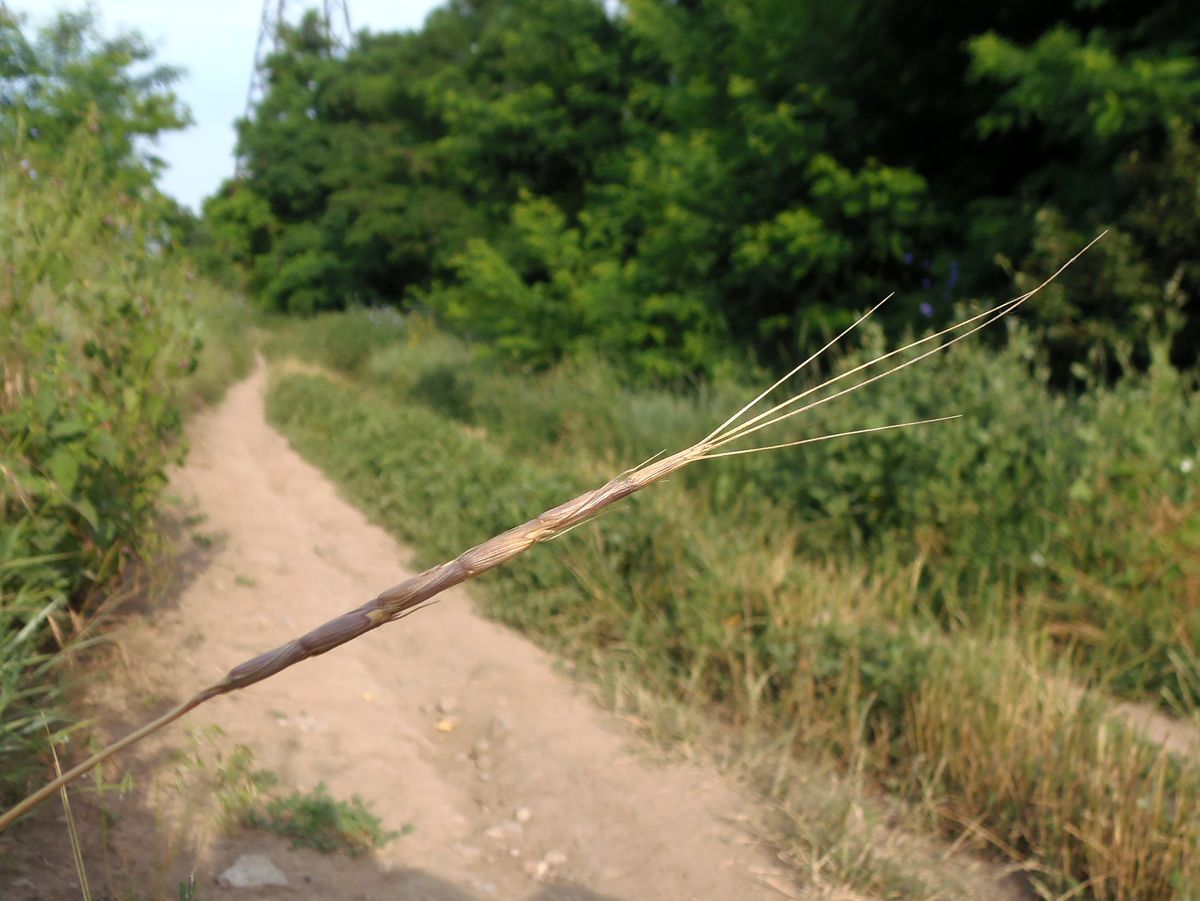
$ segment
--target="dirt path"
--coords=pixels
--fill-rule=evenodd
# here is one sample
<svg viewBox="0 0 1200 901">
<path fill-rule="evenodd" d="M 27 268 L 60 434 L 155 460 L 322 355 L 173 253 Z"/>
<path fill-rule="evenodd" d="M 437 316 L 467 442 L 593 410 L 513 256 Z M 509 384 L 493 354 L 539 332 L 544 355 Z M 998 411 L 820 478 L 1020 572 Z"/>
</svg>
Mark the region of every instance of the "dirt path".
<svg viewBox="0 0 1200 901">
<path fill-rule="evenodd" d="M 146 795 L 104 802 L 118 813 L 111 842 L 118 860 L 88 864 L 138 891 L 155 879 L 174 897 L 177 881 L 195 866 L 197 896 L 463 899 L 745 899 L 785 897 L 765 883 L 787 884 L 773 861 L 733 824 L 747 803 L 718 776 L 694 768 L 651 764 L 628 733 L 555 671 L 548 656 L 514 633 L 477 616 L 464 593 L 455 591 L 434 607 L 236 695 L 218 699 L 193 715 L 189 724 L 219 723 L 226 739 L 252 747 L 256 764 L 277 771 L 285 787 L 308 790 L 323 781 L 335 797 L 363 796 L 391 830 L 412 823 L 413 831 L 367 859 L 289 851 L 283 840 L 257 833 L 196 838 L 173 856 L 162 848 L 170 832 Z M 201 529 L 221 536 L 210 558 L 173 602 L 123 628 L 118 638 L 125 663 L 118 663 L 107 703 L 127 709 L 123 722 L 138 722 L 167 703 L 219 678 L 228 668 L 374 595 L 405 577 L 406 552 L 339 496 L 321 473 L 302 460 L 262 418 L 262 368 L 194 424 L 191 457 L 173 489 L 208 516 Z M 45 877 L 29 871 L 9 885 L 14 897 L 57 898 L 49 873 L 72 880 L 61 811 L 48 807 L 23 842 L 56 844 L 44 852 Z M 226 891 L 213 881 L 238 855 L 263 852 L 288 876 L 287 889 Z M 175 726 L 164 739 L 120 761 L 144 787 L 169 748 L 187 747 L 183 729 Z M 89 858 L 101 853 L 84 842 Z"/>
</svg>

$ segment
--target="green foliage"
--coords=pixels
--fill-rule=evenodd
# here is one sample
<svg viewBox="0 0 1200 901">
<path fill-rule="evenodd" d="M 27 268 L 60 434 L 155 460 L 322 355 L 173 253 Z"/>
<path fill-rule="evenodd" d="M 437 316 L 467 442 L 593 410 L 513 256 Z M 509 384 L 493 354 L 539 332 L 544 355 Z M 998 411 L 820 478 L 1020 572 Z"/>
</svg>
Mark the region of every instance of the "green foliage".
<svg viewBox="0 0 1200 901">
<path fill-rule="evenodd" d="M 529 0 L 491 4 L 455 0 L 431 15 L 420 32 L 362 36 L 343 57 L 331 53 L 313 19 L 286 31 L 267 97 L 239 134 L 249 173 L 210 202 L 207 219 L 225 253 L 243 265 L 267 308 L 301 313 L 381 302 L 434 313 L 441 322 L 511 361 L 541 367 L 597 354 L 626 361 L 627 377 L 642 382 L 675 382 L 750 357 L 771 364 L 813 344 L 870 300 L 898 291 L 884 319 L 893 332 L 948 318 L 955 302 L 1025 288 L 1106 226 L 1113 233 L 1036 313 L 1037 337 L 1049 350 L 1055 385 L 1077 383 L 1072 364 L 1147 366 L 1152 341 L 1169 337 L 1176 364 L 1195 360 L 1200 220 L 1195 178 L 1200 37 L 1186 4 L 1171 2 L 1141 12 L 1124 4 L 1012 1 L 1001 6 L 765 0 L 680 5 L 670 0 L 633 0 L 614 12 L 597 0 Z"/>
<path fill-rule="evenodd" d="M 483 240 L 470 240 L 463 252 L 450 259 L 456 280 L 423 295 L 424 302 L 446 322 L 507 360 L 543 368 L 564 358 L 586 358 L 599 354 L 620 355 L 628 360 L 630 370 L 637 376 L 667 379 L 677 378 L 699 370 L 716 368 L 725 354 L 720 335 L 713 333 L 703 299 L 671 292 L 637 300 L 636 272 L 590 251 L 581 229 L 568 228 L 563 212 L 548 199 L 525 196 L 513 208 L 513 233 L 509 236 L 507 255 Z"/>
<path fill-rule="evenodd" d="M 781 197 L 749 172 L 790 140 L 821 103 L 804 87 L 794 103 L 767 107 L 744 80 L 730 90 L 760 117 L 751 162 L 735 157 L 723 131 L 689 126 L 655 128 L 632 113 L 648 95 L 656 63 L 642 58 L 621 25 L 590 0 L 527 0 L 515 6 L 453 4 L 431 17 L 422 34 L 368 39 L 343 62 L 331 61 L 304 25 L 288 35 L 289 51 L 275 63 L 277 86 L 240 139 L 252 162 L 250 178 L 210 204 L 214 227 L 240 243 L 264 300 L 274 310 L 303 311 L 394 297 L 397 283 L 409 285 L 409 302 L 427 307 L 512 360 L 544 366 L 561 358 L 601 353 L 626 357 L 638 378 L 669 379 L 718 368 L 729 355 L 730 324 L 753 330 L 760 297 L 778 319 L 768 338 L 792 328 L 796 287 L 842 291 L 844 267 L 899 255 L 896 228 L 923 223 L 921 178 L 871 162 L 860 171 L 840 165 L 828 153 L 799 156 L 789 171 L 817 212 Z M 231 199 L 247 189 L 268 202 L 274 222 L 265 232 L 271 248 L 250 248 L 243 201 L 233 211 Z M 881 212 L 887 221 L 872 225 L 871 245 L 860 250 L 847 235 Z M 376 100 L 390 91 L 403 115 L 387 119 Z M 747 295 L 733 320 L 721 304 L 732 291 Z M 790 232 L 806 214 L 819 220 L 802 241 Z M 409 233 L 421 236 L 422 261 L 409 263 Z M 425 197 L 438 199 L 443 213 L 431 222 Z M 354 153 L 335 150 L 354 135 Z M 760 218 L 764 197 L 777 212 Z M 823 259 L 820 267 L 789 256 Z M 408 223 L 425 213 L 420 231 Z"/>
<path fill-rule="evenodd" d="M 24 519 L 20 556 L 53 555 L 64 561 L 62 587 L 80 601 L 94 588 L 113 585 L 145 536 L 167 465 L 178 459 L 182 378 L 195 370 L 200 342 L 174 292 L 182 292 L 182 274 L 162 264 L 150 248 L 155 224 L 148 211 L 114 191 L 94 186 L 92 140 L 78 142 L 61 179 L 47 172 L 34 181 L 9 157 L 5 167 L 6 226 L 0 237 L 10 264 L 3 287 L 6 396 L 1 427 L 8 461 L 5 523 L 16 531 Z"/>
<path fill-rule="evenodd" d="M 20 792 L 46 739 L 40 713 L 44 710 L 52 724 L 61 725 L 61 651 L 107 598 L 119 593 L 140 562 L 158 548 L 157 503 L 168 469 L 185 450 L 180 439 L 183 410 L 200 400 L 215 398 L 230 378 L 249 367 L 250 352 L 241 309 L 224 294 L 198 280 L 167 242 L 159 204 L 130 199 L 125 181 L 111 174 L 98 137 L 84 128 L 62 146 L 55 164 L 30 167 L 26 140 L 0 150 L 0 323 L 0 596 L 0 684 L 0 742 L 6 758 L 0 794 Z"/>
<path fill-rule="evenodd" d="M 1073 29 L 1058 25 L 1025 49 L 991 31 L 971 41 L 972 76 L 992 80 L 1007 86 L 994 111 L 980 118 L 979 127 L 985 136 L 1041 124 L 1056 140 L 1075 140 L 1103 147 L 1150 136 L 1165 123 L 1190 117 L 1200 99 L 1200 61 L 1159 49 L 1121 54 L 1113 38 L 1096 29 L 1085 37 Z"/>
<path fill-rule="evenodd" d="M 148 150 L 149 142 L 164 132 L 187 126 L 191 119 L 170 88 L 182 73 L 175 67 L 154 63 L 152 47 L 135 31 L 106 38 L 99 32 L 94 11 L 61 12 L 30 39 L 19 19 L 6 9 L 0 9 L 0 135 L 8 146 L 20 140 L 27 158 L 38 165 L 49 164 L 72 140 L 77 131 L 86 126 L 96 137 L 90 149 L 103 180 L 118 180 L 130 190 L 148 187 L 164 164 Z"/>
<path fill-rule="evenodd" d="M 149 528 L 153 499 L 164 482 L 164 469 L 180 455 L 172 440 L 180 429 L 180 377 L 194 370 L 199 342 L 189 329 L 183 307 L 170 304 L 166 290 L 175 276 L 145 254 L 154 224 L 145 209 L 108 190 L 96 190 L 90 168 L 91 142 L 82 142 L 65 167 L 65 179 L 44 173 L 35 181 L 13 162 L 5 163 L 6 228 L 0 236 L 8 263 L 2 332 L 7 390 L 2 425 L 7 461 L 5 523 L 20 540 L 19 556 L 49 554 L 65 561 L 57 587 L 81 599 L 95 585 L 111 585 Z"/>
<path fill-rule="evenodd" d="M 1195 386 L 1165 365 L 1073 400 L 1051 390 L 1028 335 L 1017 329 L 1001 353 L 966 344 L 863 392 L 810 411 L 805 434 L 962 410 L 963 423 L 708 464 L 630 500 L 629 506 L 487 574 L 488 612 L 584 659 L 615 659 L 662 691 L 720 711 L 735 723 L 765 721 L 920 801 L 953 831 L 971 821 L 1035 864 L 1038 884 L 1060 893 L 1094 878 L 1095 896 L 1153 895 L 1200 879 L 1194 812 L 1200 793 L 1197 771 L 1110 720 L 1100 693 L 1076 704 L 1054 694 L 1075 679 L 1188 711 L 1196 704 L 1195 606 L 1197 543 Z M 364 314 L 281 324 L 269 351 L 328 363 L 345 356 L 351 381 L 293 375 L 272 384 L 267 412 L 300 450 L 328 471 L 354 500 L 433 564 L 563 501 L 640 459 L 697 440 L 753 393 L 749 386 L 723 382 L 700 396 L 623 388 L 619 373 L 598 363 L 522 374 L 412 319 L 367 358 L 338 352 L 338 342 L 359 348 L 373 324 Z M 855 363 L 882 339 L 873 331 L 841 364 Z M 1159 784 L 1172 786 L 1173 803 L 1145 802 Z"/>
<path fill-rule="evenodd" d="M 187 729 L 188 745 L 171 752 L 173 787 L 180 797 L 186 815 L 202 812 L 209 813 L 209 802 L 215 801 L 216 822 L 224 829 L 232 829 L 240 825 L 266 803 L 270 790 L 279 785 L 279 777 L 271 770 L 254 768 L 253 750 L 245 745 L 226 746 L 224 731 L 216 724 Z M 189 824 L 183 823 L 185 831 Z"/>
<path fill-rule="evenodd" d="M 676 481 L 699 492 L 714 515 L 729 507 L 767 499 L 784 513 L 810 555 L 903 569 L 918 560 L 917 583 L 939 621 L 983 623 L 1017 616 L 1033 630 L 1049 629 L 1088 677 L 1130 697 L 1156 696 L 1165 704 L 1200 702 L 1195 644 L 1200 631 L 1194 603 L 1197 572 L 1187 563 L 1200 549 L 1192 515 L 1199 498 L 1200 436 L 1195 379 L 1172 370 L 1162 355 L 1147 374 L 1130 373 L 1110 388 L 1096 388 L 1072 399 L 1051 389 L 1049 372 L 1027 330 L 1014 325 L 1001 352 L 968 342 L 857 393 L 811 410 L 797 429 L 780 428 L 773 441 L 960 412 L 964 421 L 847 444 L 833 442 L 795 452 L 741 457 L 679 475 Z M 361 315 L 288 325 L 269 346 L 272 355 L 291 353 L 358 376 L 393 401 L 482 430 L 505 453 L 535 462 L 582 455 L 612 470 L 696 440 L 757 392 L 751 381 L 722 380 L 698 396 L 623 387 L 618 371 L 601 363 L 564 367 L 530 379 L 412 321 L 383 341 L 369 319 Z M 862 348 L 839 355 L 835 371 L 851 368 L 885 349 L 881 331 L 867 327 Z M 443 522 L 453 539 L 438 547 L 446 553 L 481 538 Z M 463 482 L 443 496 L 465 496 L 475 508 L 477 485 Z M 497 484 L 513 479 L 537 482 L 545 477 L 497 470 Z M 339 366 L 340 347 L 354 348 L 352 366 Z M 434 475 L 416 473 L 413 480 L 426 486 Z M 365 359 L 363 341 L 375 348 Z"/>
<path fill-rule="evenodd" d="M 35 779 L 42 771 L 30 753 L 31 748 L 45 748 L 48 730 L 53 730 L 51 741 L 59 740 L 69 724 L 58 708 L 59 695 L 55 669 L 60 662 L 52 650 L 46 647 L 45 639 L 51 617 L 62 616 L 66 605 L 62 594 L 54 590 L 57 560 L 44 558 L 19 558 L 14 534 L 4 535 L 7 544 L 0 546 L 0 752 L 6 764 L 0 782 L 0 797 L 6 797 Z"/>
<path fill-rule="evenodd" d="M 353 857 L 384 846 L 392 840 L 411 830 L 407 825 L 403 831 L 385 831 L 377 818 L 356 794 L 349 802 L 336 800 L 329 795 L 322 782 L 311 793 L 294 792 L 284 798 L 270 798 L 263 811 L 252 810 L 242 818 L 246 825 L 267 830 L 290 839 L 293 847 L 309 847 L 327 853 L 344 851 Z"/>
<path fill-rule="evenodd" d="M 993 109 L 978 119 L 979 133 L 985 138 L 1010 134 L 1032 141 L 1054 161 L 1028 173 L 1017 187 L 1022 198 L 1009 201 L 1035 210 L 1019 265 L 1018 286 L 1025 288 L 1065 261 L 1083 235 L 1107 227 L 1113 230 L 1095 255 L 1058 284 L 1032 312 L 1044 324 L 1046 341 L 1060 370 L 1086 359 L 1108 365 L 1149 360 L 1152 343 L 1166 336 L 1174 341 L 1175 359 L 1195 361 L 1196 316 L 1189 304 L 1200 288 L 1195 230 L 1200 218 L 1195 166 L 1200 84 L 1200 59 L 1195 32 L 1157 35 L 1157 40 L 1097 27 L 1085 32 L 1059 25 L 1025 48 L 989 31 L 971 42 L 971 78 L 1004 86 Z"/>
<path fill-rule="evenodd" d="M 372 357 L 373 353 L 397 341 L 405 333 L 403 320 L 394 310 L 387 308 L 374 309 L 355 309 L 342 314 L 325 313 L 302 321 L 303 327 L 288 331 L 286 340 L 282 338 L 279 320 L 274 321 L 275 328 L 268 333 L 264 348 L 269 355 L 285 352 L 308 364 L 324 367 L 352 375 Z"/>
<path fill-rule="evenodd" d="M 326 853 L 345 852 L 354 857 L 385 846 L 390 841 L 413 830 L 407 823 L 398 831 L 387 831 L 359 795 L 346 802 L 332 797 L 322 782 L 308 792 L 295 791 L 279 796 L 280 778 L 273 771 L 254 767 L 253 749 L 241 744 L 229 746 L 220 727 L 213 725 L 188 730 L 188 745 L 173 753 L 173 788 L 183 809 L 183 829 L 190 828 L 190 817 L 198 813 L 206 816 L 214 813 L 218 826 L 231 831 L 241 827 L 267 830 L 291 840 L 293 847 L 310 847 Z M 181 891 L 189 886 L 181 882 Z"/>
<path fill-rule="evenodd" d="M 269 251 L 273 224 L 269 206 L 264 199 L 233 183 L 225 187 L 222 193 L 205 200 L 204 242 L 198 254 L 201 261 L 210 269 L 219 270 L 230 263 L 247 270 L 252 266 L 255 258 Z"/>
<path fill-rule="evenodd" d="M 869 559 L 879 556 L 923 560 L 923 585 L 948 618 L 978 621 L 997 603 L 989 592 L 1014 592 L 1037 599 L 1020 617 L 1055 631 L 1072 642 L 1074 656 L 1116 689 L 1136 695 L 1146 691 L 1195 702 L 1196 659 L 1192 651 L 1200 624 L 1190 603 L 1178 603 L 1195 592 L 1195 575 L 1175 562 L 1195 556 L 1197 533 L 1186 524 L 1200 496 L 1190 467 L 1200 443 L 1195 381 L 1160 362 L 1145 375 L 1128 375 L 1109 389 L 1097 388 L 1077 398 L 1060 397 L 1049 387 L 1047 367 L 1038 364 L 1030 336 L 1017 329 L 1003 354 L 968 346 L 904 372 L 890 383 L 812 411 L 805 431 L 830 432 L 931 416 L 949 410 L 965 414 L 963 421 L 938 430 L 916 430 L 871 443 L 853 455 L 833 446 L 812 448 L 801 468 L 781 455 L 747 463 L 747 477 L 763 495 L 789 499 L 801 520 L 813 523 L 812 542 L 831 551 L 856 547 Z M 860 362 L 855 353 L 843 365 Z"/>
</svg>

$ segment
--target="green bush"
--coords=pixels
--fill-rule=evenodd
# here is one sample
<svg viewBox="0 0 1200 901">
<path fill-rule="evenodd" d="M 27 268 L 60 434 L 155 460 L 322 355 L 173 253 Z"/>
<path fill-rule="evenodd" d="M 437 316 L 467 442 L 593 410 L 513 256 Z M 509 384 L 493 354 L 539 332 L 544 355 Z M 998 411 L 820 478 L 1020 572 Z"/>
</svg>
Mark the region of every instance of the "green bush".
<svg viewBox="0 0 1200 901">
<path fill-rule="evenodd" d="M 215 396 L 232 372 L 249 365 L 249 338 L 232 326 L 240 311 L 226 296 L 197 281 L 172 249 L 157 203 L 137 200 L 104 178 L 93 132 L 83 128 L 51 168 L 29 166 L 20 143 L 0 150 L 0 381 L 0 644 L 4 649 L 4 696 L 0 704 L 0 744 L 8 751 L 0 791 L 17 790 L 24 776 L 16 749 L 45 743 L 29 713 L 45 704 L 54 719 L 53 643 L 69 641 L 74 631 L 156 546 L 157 503 L 169 466 L 181 459 L 183 410 L 199 398 Z M 205 335 L 214 335 L 215 355 L 202 352 Z M 203 381 L 192 381 L 201 359 L 206 361 Z"/>
<path fill-rule="evenodd" d="M 697 501 L 716 516 L 733 506 L 782 508 L 805 556 L 900 570 L 916 565 L 923 602 L 943 623 L 1005 621 L 1051 632 L 1085 673 L 1125 695 L 1158 697 L 1166 704 L 1198 701 L 1199 589 L 1200 536 L 1194 514 L 1200 495 L 1200 415 L 1194 376 L 1174 370 L 1161 354 L 1149 369 L 1072 395 L 1055 389 L 1032 336 L 1015 322 L 997 348 L 972 340 L 766 433 L 768 442 L 960 412 L 962 421 L 775 453 L 733 458 L 682 473 L 676 480 L 696 490 Z M 469 346 L 411 318 L 389 334 L 360 314 L 286 325 L 272 350 L 321 361 L 374 386 L 376 396 L 404 409 L 415 405 L 485 434 L 491 446 L 535 463 L 561 459 L 568 473 L 586 459 L 598 477 L 697 440 L 757 392 L 748 379 L 723 379 L 686 394 L 659 389 L 630 389 L 610 365 L 569 363 L 535 376 L 480 357 Z M 882 333 L 868 326 L 857 349 L 836 353 L 826 371 L 846 371 L 886 349 Z"/>
<path fill-rule="evenodd" d="M 337 800 L 330 796 L 324 784 L 320 783 L 311 793 L 294 792 L 284 797 L 271 798 L 265 802 L 265 810 L 250 810 L 242 817 L 246 825 L 271 831 L 291 840 L 293 847 L 311 847 L 326 854 L 344 850 L 352 857 L 380 848 L 399 836 L 402 832 L 384 830 L 379 820 L 356 794 L 349 802 Z"/>
<path fill-rule="evenodd" d="M 935 616 L 919 583 L 924 564 L 877 560 L 868 568 L 854 554 L 815 553 L 804 540 L 811 530 L 790 526 L 791 512 L 756 496 L 714 511 L 704 493 L 678 479 L 633 498 L 620 510 L 487 574 L 487 612 L 583 659 L 618 659 L 657 689 L 716 710 L 735 723 L 765 722 L 872 774 L 880 784 L 919 800 L 936 799 L 935 818 L 955 831 L 968 821 L 996 834 L 999 846 L 1032 858 L 1041 884 L 1060 892 L 1094 879 L 1097 896 L 1162 892 L 1167 885 L 1194 885 L 1200 865 L 1195 833 L 1185 812 L 1200 800 L 1200 775 L 1108 719 L 1099 697 L 1071 703 L 1061 692 L 1071 676 L 1036 637 L 1036 619 L 971 627 Z M 488 432 L 441 415 L 424 403 L 311 375 L 291 375 L 272 385 L 267 412 L 300 451 L 322 467 L 381 524 L 417 547 L 425 563 L 439 562 L 600 482 L 609 472 L 569 450 L 515 456 Z M 972 765 L 998 733 L 1006 735 L 1009 767 Z M 1170 804 L 1141 803 L 1159 784 L 1176 793 Z M 1055 749 L 1058 734 L 1068 735 L 1071 754 Z M 1108 855 L 1093 852 L 1101 840 Z"/>
<path fill-rule="evenodd" d="M 1192 814 L 1200 800 L 1200 773 L 1114 720 L 1103 692 L 1071 695 L 1070 682 L 1090 678 L 1102 689 L 1188 711 L 1200 698 L 1196 654 L 1198 559 L 1196 464 L 1200 443 L 1194 378 L 1158 360 L 1148 369 L 1073 395 L 1056 391 L 1030 337 L 1016 324 L 998 347 L 969 342 L 767 433 L 774 440 L 962 411 L 964 420 L 933 427 L 716 462 L 688 470 L 602 519 L 487 575 L 487 612 L 585 660 L 614 659 L 657 689 L 716 710 L 736 723 L 768 723 L 872 776 L 879 785 L 928 805 L 934 820 L 956 835 L 965 823 L 980 824 L 999 848 L 1028 862 L 1034 883 L 1051 894 L 1083 888 L 1094 897 L 1151 896 L 1190 891 L 1200 880 L 1200 851 Z M 630 389 L 609 366 L 566 364 L 536 375 L 508 368 L 411 318 L 391 338 L 339 370 L 349 381 L 294 375 L 272 386 L 267 411 L 301 451 L 323 467 L 382 524 L 416 546 L 426 563 L 442 561 L 647 457 L 695 441 L 756 392 L 733 378 L 686 393 Z M 273 342 L 274 355 L 309 349 L 331 363 L 367 339 L 368 320 L 287 323 Z M 865 329 L 859 346 L 826 365 L 835 373 L 868 359 L 884 347 L 879 331 Z"/>
<path fill-rule="evenodd" d="M 264 343 L 264 350 L 269 356 L 284 351 L 304 363 L 324 367 L 352 375 L 369 360 L 374 352 L 395 342 L 404 334 L 406 320 L 391 308 L 369 309 L 360 308 L 339 314 L 321 314 L 305 320 L 279 318 L 271 322 L 273 327 Z"/>
</svg>

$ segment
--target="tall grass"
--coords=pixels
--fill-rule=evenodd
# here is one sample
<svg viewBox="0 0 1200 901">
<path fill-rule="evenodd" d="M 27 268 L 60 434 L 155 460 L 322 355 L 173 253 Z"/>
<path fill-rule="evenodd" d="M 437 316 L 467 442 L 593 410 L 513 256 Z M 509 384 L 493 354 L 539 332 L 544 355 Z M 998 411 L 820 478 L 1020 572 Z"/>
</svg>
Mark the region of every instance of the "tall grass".
<svg viewBox="0 0 1200 901">
<path fill-rule="evenodd" d="M 0 458 L 0 746 L 6 764 L 0 773 L 0 796 L 24 791 L 34 757 L 46 747 L 40 712 L 59 725 L 69 724 L 61 708 L 63 650 L 87 630 L 88 621 L 157 548 L 157 503 L 169 466 L 182 457 L 182 414 L 191 405 L 218 395 L 223 385 L 249 366 L 250 352 L 239 303 L 197 279 L 171 249 L 156 207 L 99 181 L 95 136 L 84 129 L 54 164 L 29 164 L 20 146 L 0 148 Z"/>
<path fill-rule="evenodd" d="M 1168 594 L 1189 578 L 1183 566 L 1149 589 L 1112 584 L 1111 574 L 1144 553 L 1170 564 L 1176 552 L 1115 528 L 1116 513 L 1187 505 L 1192 488 L 1165 464 L 1182 451 L 1194 422 L 1183 377 L 1160 371 L 1083 399 L 1055 398 L 1038 382 L 1019 334 L 1001 352 L 967 351 L 923 381 L 905 380 L 857 415 L 891 419 L 945 411 L 921 405 L 960 394 L 971 422 L 792 458 L 791 465 L 736 459 L 701 482 L 682 476 L 593 527 L 564 536 L 553 553 L 534 554 L 489 576 L 488 611 L 570 652 L 617 657 L 662 691 L 718 709 L 734 722 L 772 723 L 924 806 L 943 828 L 968 833 L 1030 866 L 1046 891 L 1081 890 L 1096 897 L 1153 897 L 1200 887 L 1198 763 L 1172 757 L 1112 719 L 1098 694 L 1078 704 L 1055 687 L 1085 671 L 1119 685 L 1108 666 L 1160 646 L 1175 681 L 1159 680 L 1169 691 L 1186 682 L 1185 636 L 1148 639 L 1135 627 L 1159 617 L 1186 625 L 1189 612 L 1169 605 Z M 268 412 L 303 452 L 328 470 L 355 500 L 429 559 L 442 559 L 593 483 L 598 475 L 672 445 L 676 427 L 693 440 L 722 418 L 710 414 L 736 386 L 718 386 L 699 400 L 666 392 L 637 396 L 595 374 L 574 382 L 574 371 L 534 378 L 477 364 L 460 345 L 426 334 L 410 344 L 399 334 L 343 365 L 355 385 L 293 374 L 271 388 Z M 1105 426 L 1125 440 L 1156 409 L 1182 413 L 1154 457 L 1124 461 L 1131 491 L 1112 509 L 1069 489 L 1082 472 L 1113 474 L 1112 440 L 1085 459 L 1063 460 L 1077 434 Z M 1016 536 L 1046 510 L 1023 510 L 1044 476 L 1065 490 L 1053 516 L 1091 528 L 1034 563 Z M 1112 598 L 1108 608 L 1064 614 L 1046 570 L 1055 554 L 1092 573 Z M 275 353 L 306 346 L 309 361 L 328 362 L 318 320 L 276 337 Z M 847 488 L 848 505 L 816 495 L 822 475 Z M 1040 437 L 1045 459 L 1029 463 L 1020 435 Z M 1109 615 L 1114 636 L 1074 637 Z M 1077 592 L 1074 571 L 1063 566 L 1053 577 Z M 815 428 L 836 431 L 845 424 L 830 411 Z M 936 466 L 945 466 L 949 486 L 938 488 Z"/>
<path fill-rule="evenodd" d="M 853 446 L 819 445 L 798 454 L 767 454 L 738 458 L 678 477 L 697 490 L 714 513 L 738 504 L 778 505 L 804 534 L 805 553 L 893 568 L 918 560 L 923 601 L 944 624 L 1007 621 L 1053 634 L 1088 680 L 1131 698 L 1151 697 L 1173 709 L 1200 701 L 1200 561 L 1200 414 L 1194 375 L 1177 372 L 1159 358 L 1147 373 L 1131 373 L 1115 384 L 1072 397 L 1051 390 L 1032 337 L 1016 324 L 998 350 L 968 343 L 863 392 L 806 413 L 805 429 L 827 432 L 929 417 L 952 409 L 965 415 L 962 422 L 935 430 L 915 430 Z M 273 346 L 360 378 L 386 398 L 427 408 L 488 435 L 492 442 L 523 458 L 582 457 L 611 469 L 693 441 L 739 403 L 759 379 L 708 385 L 690 393 L 626 389 L 613 368 L 569 365 L 535 378 L 474 357 L 468 347 L 423 325 L 381 327 L 363 311 L 285 325 Z M 882 335 L 867 326 L 864 346 L 843 357 L 842 366 L 855 365 L 882 350 Z"/>
</svg>

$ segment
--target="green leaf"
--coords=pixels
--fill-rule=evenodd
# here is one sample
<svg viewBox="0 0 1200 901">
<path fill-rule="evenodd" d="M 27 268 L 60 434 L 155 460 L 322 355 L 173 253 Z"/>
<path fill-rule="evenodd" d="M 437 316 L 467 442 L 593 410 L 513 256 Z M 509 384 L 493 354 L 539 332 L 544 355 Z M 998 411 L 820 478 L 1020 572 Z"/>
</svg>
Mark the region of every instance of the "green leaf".
<svg viewBox="0 0 1200 901">
<path fill-rule="evenodd" d="M 52 417 L 56 406 L 54 395 L 47 391 L 42 391 L 37 394 L 35 401 L 35 406 L 38 417 L 44 422 Z"/>
<path fill-rule="evenodd" d="M 77 502 L 76 508 L 93 530 L 98 533 L 100 531 L 99 522 L 99 518 L 92 502 L 85 497 Z"/>
<path fill-rule="evenodd" d="M 53 454 L 47 464 L 47 469 L 53 479 L 65 495 L 71 495 L 78 479 L 79 471 L 79 465 L 77 457 L 65 448 L 59 448 Z"/>
<path fill-rule="evenodd" d="M 92 436 L 91 447 L 94 454 L 103 461 L 111 465 L 115 465 L 119 455 L 119 447 L 116 441 L 109 432 L 100 430 Z"/>
<path fill-rule="evenodd" d="M 1068 496 L 1073 500 L 1084 503 L 1089 502 L 1093 499 L 1094 493 L 1092 488 L 1085 480 L 1081 479 L 1073 483 L 1068 490 Z"/>
<path fill-rule="evenodd" d="M 59 423 L 52 428 L 50 434 L 54 438 L 71 438 L 86 433 L 89 427 L 85 421 L 76 418 L 65 420 Z"/>
</svg>

